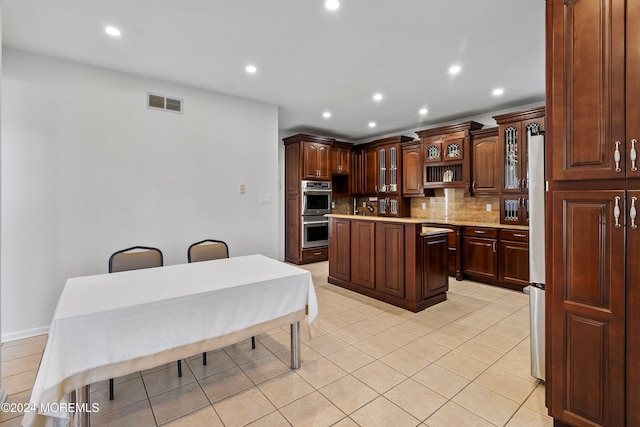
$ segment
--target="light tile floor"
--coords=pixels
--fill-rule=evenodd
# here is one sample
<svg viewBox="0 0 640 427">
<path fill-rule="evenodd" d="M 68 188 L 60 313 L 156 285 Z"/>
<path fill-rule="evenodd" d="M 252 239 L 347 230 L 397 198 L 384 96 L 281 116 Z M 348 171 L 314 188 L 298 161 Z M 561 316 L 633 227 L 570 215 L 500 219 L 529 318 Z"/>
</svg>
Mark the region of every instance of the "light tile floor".
<svg viewBox="0 0 640 427">
<path fill-rule="evenodd" d="M 328 265 L 324 262 L 304 266 L 312 273 L 320 306 L 320 331 L 311 339 L 302 327 L 301 369 L 294 371 L 289 368 L 289 328 L 277 329 L 258 337 L 257 348 L 253 351 L 248 341 L 208 353 L 208 366 L 202 366 L 201 355 L 195 355 L 183 364 L 183 378 L 178 378 L 175 363 L 116 379 L 115 401 L 108 401 L 107 381 L 91 385 L 92 402 L 99 402 L 100 410 L 92 419 L 93 426 L 311 426 L 447 426 L 553 426 L 544 406 L 544 385 L 529 375 L 529 324 L 528 297 L 522 293 L 468 281 L 451 280 L 447 301 L 418 313 L 412 313 L 329 284 L 326 280 Z M 2 383 L 8 394 L 8 402 L 27 402 L 46 341 L 46 335 L 2 344 Z M 19 426 L 22 418 L 20 414 L 0 413 L 0 427 Z"/>
</svg>

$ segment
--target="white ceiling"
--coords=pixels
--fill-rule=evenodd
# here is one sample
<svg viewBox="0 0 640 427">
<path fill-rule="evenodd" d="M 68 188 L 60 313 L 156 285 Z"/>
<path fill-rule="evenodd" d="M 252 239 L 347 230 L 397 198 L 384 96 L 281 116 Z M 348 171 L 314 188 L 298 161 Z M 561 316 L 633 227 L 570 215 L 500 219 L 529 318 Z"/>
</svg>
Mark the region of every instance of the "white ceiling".
<svg viewBox="0 0 640 427">
<path fill-rule="evenodd" d="M 15 48 L 266 102 L 280 106 L 280 131 L 314 133 L 353 141 L 483 113 L 544 100 L 544 63 L 545 0 L 342 0 L 339 10 L 330 13 L 320 0 L 2 0 L 3 45 Z M 106 25 L 118 26 L 123 34 L 118 40 L 107 36 L 103 30 Z M 453 78 L 447 71 L 456 62 L 463 70 Z M 259 67 L 256 75 L 249 75 L 243 70 L 248 63 Z M 500 86 L 506 91 L 502 97 L 493 97 L 492 90 Z M 385 95 L 381 103 L 372 100 L 375 91 Z M 425 106 L 430 111 L 422 118 L 417 112 Z M 322 117 L 323 110 L 332 112 L 330 120 Z M 373 130 L 367 126 L 371 120 L 378 124 Z"/>
</svg>

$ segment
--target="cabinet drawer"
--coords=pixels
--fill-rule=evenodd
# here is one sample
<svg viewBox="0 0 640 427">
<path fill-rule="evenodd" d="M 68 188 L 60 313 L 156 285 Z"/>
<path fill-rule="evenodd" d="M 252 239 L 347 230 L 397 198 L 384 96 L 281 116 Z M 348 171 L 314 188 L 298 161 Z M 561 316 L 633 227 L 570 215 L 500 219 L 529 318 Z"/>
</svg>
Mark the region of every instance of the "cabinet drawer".
<svg viewBox="0 0 640 427">
<path fill-rule="evenodd" d="M 493 228 L 475 227 L 465 227 L 464 231 L 464 235 L 469 237 L 488 238 L 497 238 L 497 230 Z"/>
<path fill-rule="evenodd" d="M 308 249 L 302 251 L 302 263 L 309 263 L 314 262 L 323 261 L 328 259 L 328 247 L 320 247 L 322 248 Z"/>
<path fill-rule="evenodd" d="M 529 230 L 518 230 L 500 229 L 500 240 L 506 240 L 524 242 L 528 242 L 529 238 Z"/>
</svg>

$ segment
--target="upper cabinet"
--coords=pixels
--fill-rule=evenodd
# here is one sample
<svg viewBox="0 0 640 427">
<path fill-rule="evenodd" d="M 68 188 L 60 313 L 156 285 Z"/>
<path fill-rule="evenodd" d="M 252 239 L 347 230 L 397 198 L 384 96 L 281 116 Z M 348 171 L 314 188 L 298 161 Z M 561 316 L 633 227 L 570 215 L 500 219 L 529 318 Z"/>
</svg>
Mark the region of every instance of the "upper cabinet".
<svg viewBox="0 0 640 427">
<path fill-rule="evenodd" d="M 524 193 L 528 192 L 527 167 L 527 141 L 528 135 L 536 135 L 545 130 L 545 107 L 540 107 L 531 110 L 495 116 L 494 117 L 499 126 L 499 152 L 503 161 L 502 166 L 501 193 Z"/>
<path fill-rule="evenodd" d="M 551 415 L 563 425 L 616 426 L 640 426 L 640 310 L 640 270 L 638 260 L 640 241 L 637 213 L 640 184 L 637 155 L 640 127 L 640 0 L 547 0 L 547 145 L 549 157 L 547 211 L 547 284 L 546 304 L 547 322 L 547 402 Z"/>
<path fill-rule="evenodd" d="M 287 174 L 287 182 L 292 181 L 290 186 L 292 189 L 300 185 L 299 181 L 304 180 L 329 181 L 331 179 L 330 162 L 330 157 L 331 147 L 335 140 L 331 138 L 327 138 L 304 134 L 298 134 L 284 139 L 285 149 L 288 154 L 286 158 Z M 295 145 L 295 149 L 290 147 Z"/>
<path fill-rule="evenodd" d="M 402 182 L 402 162 L 401 143 L 411 141 L 412 138 L 405 136 L 396 136 L 375 141 L 372 144 L 376 146 L 377 160 L 377 193 L 382 194 L 389 194 L 396 195 L 400 194 L 401 190 L 400 186 Z"/>
<path fill-rule="evenodd" d="M 369 195 L 373 195 L 377 194 L 378 188 L 378 179 L 379 175 L 378 170 L 377 147 L 373 146 L 367 146 L 362 151 L 362 193 Z"/>
<path fill-rule="evenodd" d="M 350 170 L 350 165 L 351 161 L 350 156 L 350 150 L 351 144 L 337 142 L 333 144 L 330 153 L 330 169 L 332 174 L 349 174 Z"/>
<path fill-rule="evenodd" d="M 402 143 L 412 141 L 412 138 L 405 136 L 395 136 L 375 141 L 371 144 L 375 149 L 376 173 L 377 181 L 376 179 L 375 189 L 378 196 L 378 215 L 383 216 L 389 216 L 400 217 L 409 215 L 409 203 L 401 197 L 403 179 L 402 168 Z"/>
<path fill-rule="evenodd" d="M 499 193 L 501 185 L 500 176 L 500 160 L 498 138 L 498 127 L 476 130 L 471 132 L 472 138 L 471 144 L 472 148 L 471 152 L 472 162 L 471 168 L 472 180 L 471 188 L 473 195 L 494 195 Z"/>
<path fill-rule="evenodd" d="M 553 132 L 553 176 L 555 180 L 611 179 L 630 177 L 640 177 L 638 170 L 638 155 L 640 135 L 640 44 L 638 36 L 639 7 L 637 0 L 610 0 L 597 2 L 576 1 L 554 5 L 553 16 L 553 37 L 563 42 L 553 43 L 553 84 L 550 96 L 551 105 L 555 113 L 549 129 Z"/>
<path fill-rule="evenodd" d="M 330 145 L 322 143 L 303 141 L 303 152 L 302 169 L 304 179 L 311 180 L 329 180 L 330 176 L 329 167 L 330 167 L 329 160 Z"/>
<path fill-rule="evenodd" d="M 402 175 L 403 179 L 402 184 L 402 196 L 407 197 L 424 197 L 424 193 L 421 170 L 423 165 L 421 143 L 418 141 L 402 144 Z"/>
<path fill-rule="evenodd" d="M 470 158 L 468 154 L 470 143 L 470 131 L 483 128 L 482 124 L 471 121 L 458 124 L 428 129 L 416 132 L 422 141 L 423 159 L 423 185 L 424 189 L 433 188 L 456 187 L 465 188 L 465 195 L 469 195 L 470 183 Z"/>
</svg>

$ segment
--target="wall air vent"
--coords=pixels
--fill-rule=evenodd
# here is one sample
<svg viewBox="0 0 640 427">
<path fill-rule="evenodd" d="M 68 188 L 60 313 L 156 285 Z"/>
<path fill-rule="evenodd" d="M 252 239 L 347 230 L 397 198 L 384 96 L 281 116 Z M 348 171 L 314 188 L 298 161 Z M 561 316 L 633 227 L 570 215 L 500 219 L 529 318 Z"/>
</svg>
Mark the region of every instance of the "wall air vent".
<svg viewBox="0 0 640 427">
<path fill-rule="evenodd" d="M 183 104 L 183 100 L 179 98 L 171 97 L 166 97 L 166 96 L 148 93 L 147 106 L 148 108 L 155 109 L 163 110 L 178 113 L 182 113 Z"/>
</svg>

